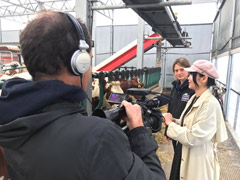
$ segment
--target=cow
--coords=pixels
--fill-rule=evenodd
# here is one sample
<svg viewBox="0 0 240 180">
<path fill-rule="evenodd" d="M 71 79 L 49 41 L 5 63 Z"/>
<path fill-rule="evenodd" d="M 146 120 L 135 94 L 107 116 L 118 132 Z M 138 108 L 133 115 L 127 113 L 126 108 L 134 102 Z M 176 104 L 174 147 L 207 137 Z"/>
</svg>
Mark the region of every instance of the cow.
<svg viewBox="0 0 240 180">
<path fill-rule="evenodd" d="M 125 94 L 126 92 L 126 90 L 130 88 L 142 88 L 144 87 L 144 83 L 143 82 L 139 82 L 139 78 L 137 77 L 133 77 L 132 80 L 126 80 L 122 79 L 118 80 L 120 81 L 120 86 L 123 90 Z"/>
<path fill-rule="evenodd" d="M 103 102 L 101 108 L 109 109 L 116 106 L 113 106 L 108 103 L 109 96 L 110 98 L 111 93 L 116 93 L 125 94 L 127 89 L 132 88 L 140 88 L 144 87 L 144 83 L 143 82 L 139 82 L 139 78 L 135 77 L 134 77 L 130 80 L 119 79 L 118 81 L 112 81 L 107 83 L 107 79 L 105 76 L 103 83 L 101 83 L 103 86 L 103 94 L 104 94 L 103 98 Z M 99 102 L 99 80 L 94 78 L 93 82 L 92 83 L 92 98 L 93 104 L 92 102 L 93 107 L 93 111 L 96 108 Z M 100 108 L 99 106 L 98 108 Z"/>
</svg>

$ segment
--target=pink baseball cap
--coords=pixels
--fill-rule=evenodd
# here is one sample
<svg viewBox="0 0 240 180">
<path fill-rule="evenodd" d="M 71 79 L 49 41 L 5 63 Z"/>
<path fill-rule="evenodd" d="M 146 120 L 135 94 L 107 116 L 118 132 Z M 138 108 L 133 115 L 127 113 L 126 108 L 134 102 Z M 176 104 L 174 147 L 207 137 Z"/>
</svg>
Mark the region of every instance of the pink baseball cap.
<svg viewBox="0 0 240 180">
<path fill-rule="evenodd" d="M 210 61 L 204 60 L 198 60 L 194 62 L 192 66 L 188 68 L 185 68 L 183 69 L 189 72 L 197 72 L 207 76 L 214 79 L 220 78 L 219 77 L 218 73 L 214 65 Z"/>
</svg>

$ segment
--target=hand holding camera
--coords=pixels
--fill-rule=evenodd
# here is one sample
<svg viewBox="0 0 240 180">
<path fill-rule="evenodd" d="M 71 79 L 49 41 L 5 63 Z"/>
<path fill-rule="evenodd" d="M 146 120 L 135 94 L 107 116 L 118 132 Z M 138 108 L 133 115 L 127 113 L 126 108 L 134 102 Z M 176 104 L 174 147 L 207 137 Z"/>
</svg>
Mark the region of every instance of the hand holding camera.
<svg viewBox="0 0 240 180">
<path fill-rule="evenodd" d="M 130 130 L 134 128 L 135 127 L 142 126 L 142 122 L 145 127 L 146 127 L 148 131 L 152 133 L 152 132 L 155 133 L 161 130 L 163 115 L 162 117 L 162 113 L 157 107 L 165 104 L 168 103 L 169 99 L 167 96 L 162 95 L 150 100 L 146 98 L 146 95 L 151 94 L 159 94 L 151 91 L 152 90 L 141 88 L 131 88 L 127 90 L 127 94 L 130 95 L 137 96 L 141 96 L 141 99 L 137 99 L 135 102 L 131 101 L 131 103 L 124 101 L 121 102 L 118 100 L 123 99 L 118 95 L 117 97 L 119 98 L 115 98 L 119 101 L 115 102 L 111 97 L 111 103 L 121 104 L 122 102 L 122 106 L 108 110 L 102 111 L 104 110 L 98 109 L 95 110 L 93 115 L 109 119 L 117 124 L 126 132 L 130 129 Z M 127 118 L 124 116 L 128 116 L 128 117 L 125 122 L 121 119 Z M 112 93 L 113 95 L 117 95 L 116 93 Z M 127 127 L 129 128 L 126 128 L 126 122 L 127 123 Z M 140 107 L 141 110 L 139 110 L 139 105 Z M 120 96 L 123 97 L 123 95 Z"/>
<path fill-rule="evenodd" d="M 142 116 L 141 107 L 137 104 L 132 104 L 124 100 L 123 102 L 122 100 L 122 106 L 126 107 L 125 108 L 126 116 L 122 117 L 123 120 L 126 121 L 127 127 L 128 127 L 130 131 L 131 130 L 135 128 L 140 126 L 144 126 Z"/>
</svg>

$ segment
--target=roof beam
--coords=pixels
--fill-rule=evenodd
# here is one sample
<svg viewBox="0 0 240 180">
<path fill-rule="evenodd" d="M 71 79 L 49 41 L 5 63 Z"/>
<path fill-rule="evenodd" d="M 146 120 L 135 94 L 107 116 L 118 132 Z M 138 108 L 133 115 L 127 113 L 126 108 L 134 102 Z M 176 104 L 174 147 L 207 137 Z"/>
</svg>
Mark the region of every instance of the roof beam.
<svg viewBox="0 0 240 180">
<path fill-rule="evenodd" d="M 22 8 L 30 11 L 35 12 L 35 10 L 27 7 L 23 6 L 23 4 L 20 4 L 14 3 L 8 0 L 0 0 L 2 1 L 10 4 L 14 6 Z M 19 0 L 19 2 L 20 2 L 20 1 Z M 8 5 L 8 7 L 9 7 L 9 6 Z"/>
<path fill-rule="evenodd" d="M 131 9 L 140 8 L 153 8 L 169 6 L 184 5 L 188 5 L 192 4 L 192 0 L 177 0 L 173 1 L 167 1 L 156 3 L 140 4 L 135 4 L 127 5 L 129 4 L 114 5 L 110 5 L 94 6 L 93 5 L 92 10 L 101 10 L 114 9 L 118 9 L 133 8 Z"/>
</svg>

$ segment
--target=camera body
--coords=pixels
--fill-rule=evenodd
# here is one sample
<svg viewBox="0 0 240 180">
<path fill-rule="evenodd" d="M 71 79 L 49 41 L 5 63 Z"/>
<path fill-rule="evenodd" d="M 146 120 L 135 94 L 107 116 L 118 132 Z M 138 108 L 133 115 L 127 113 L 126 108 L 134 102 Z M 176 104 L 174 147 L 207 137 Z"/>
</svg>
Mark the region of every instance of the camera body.
<svg viewBox="0 0 240 180">
<path fill-rule="evenodd" d="M 157 107 L 161 104 L 159 100 L 158 99 L 156 103 L 156 98 L 150 100 L 146 98 L 146 95 L 151 94 L 158 94 L 160 93 L 152 92 L 151 90 L 143 88 L 131 88 L 126 91 L 126 95 L 122 94 L 114 93 L 113 92 L 108 101 L 112 104 L 121 104 L 121 100 L 126 100 L 132 103 L 133 104 L 139 104 L 142 109 L 142 117 L 144 125 L 148 130 L 150 132 L 155 133 L 161 130 L 163 117 L 161 112 Z M 126 132 L 128 131 L 125 121 L 121 120 L 126 114 L 124 106 L 119 106 L 119 107 L 104 111 L 100 109 L 95 110 L 94 114 L 93 115 L 109 119 L 110 120 L 117 124 Z M 140 97 L 140 99 L 137 99 L 134 103 L 127 95 L 132 95 Z"/>
</svg>

